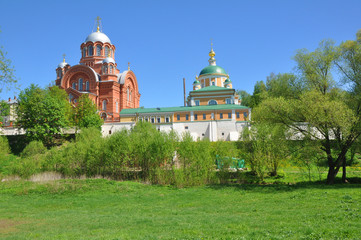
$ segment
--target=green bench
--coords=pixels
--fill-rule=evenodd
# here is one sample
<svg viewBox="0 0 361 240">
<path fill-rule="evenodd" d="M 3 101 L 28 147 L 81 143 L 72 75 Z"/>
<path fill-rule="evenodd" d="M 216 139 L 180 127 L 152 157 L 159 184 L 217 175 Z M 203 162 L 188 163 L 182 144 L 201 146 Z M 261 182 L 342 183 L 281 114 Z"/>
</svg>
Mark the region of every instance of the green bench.
<svg viewBox="0 0 361 240">
<path fill-rule="evenodd" d="M 244 159 L 241 159 L 233 157 L 222 157 L 218 155 L 216 155 L 216 161 L 217 169 L 223 169 L 224 165 L 226 164 L 228 165 L 229 163 L 229 168 L 232 169 L 241 169 L 245 168 L 245 163 Z"/>
</svg>

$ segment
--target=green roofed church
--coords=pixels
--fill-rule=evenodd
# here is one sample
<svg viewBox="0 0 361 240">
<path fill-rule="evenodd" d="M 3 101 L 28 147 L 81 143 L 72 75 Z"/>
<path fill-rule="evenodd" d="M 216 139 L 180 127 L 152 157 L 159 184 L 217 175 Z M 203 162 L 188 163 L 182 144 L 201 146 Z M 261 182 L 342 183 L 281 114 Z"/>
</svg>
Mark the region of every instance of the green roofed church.
<svg viewBox="0 0 361 240">
<path fill-rule="evenodd" d="M 212 141 L 223 140 L 238 140 L 240 133 L 245 126 L 247 126 L 247 122 L 250 118 L 250 108 L 241 105 L 241 100 L 233 87 L 228 74 L 222 67 L 216 65 L 215 54 L 213 47 L 209 53 L 209 65 L 201 70 L 199 75 L 193 83 L 193 91 L 190 92 L 187 101 L 187 106 L 177 107 L 151 108 L 130 108 L 121 110 L 119 122 L 106 123 L 103 127 L 103 134 L 107 135 L 124 127 L 131 128 L 138 121 L 145 121 L 150 122 L 156 126 L 159 131 L 169 131 L 173 130 L 181 134 L 188 131 L 195 139 L 202 139 L 206 138 Z"/>
</svg>

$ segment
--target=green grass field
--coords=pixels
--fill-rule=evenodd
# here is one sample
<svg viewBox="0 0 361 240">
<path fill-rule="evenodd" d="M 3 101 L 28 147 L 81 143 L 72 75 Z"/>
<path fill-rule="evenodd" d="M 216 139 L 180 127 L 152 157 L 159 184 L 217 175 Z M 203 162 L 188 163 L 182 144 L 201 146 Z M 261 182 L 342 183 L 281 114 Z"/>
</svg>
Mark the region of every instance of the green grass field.
<svg viewBox="0 0 361 240">
<path fill-rule="evenodd" d="M 329 186 L 320 184 L 300 184 L 290 185 L 284 184 L 262 185 L 218 185 L 177 189 L 169 186 L 155 186 L 132 182 L 120 182 L 102 179 L 90 179 L 86 180 L 62 180 L 39 183 L 24 181 L 10 181 L 0 183 L 0 239 L 361 239 L 361 184 L 349 184 Z"/>
</svg>

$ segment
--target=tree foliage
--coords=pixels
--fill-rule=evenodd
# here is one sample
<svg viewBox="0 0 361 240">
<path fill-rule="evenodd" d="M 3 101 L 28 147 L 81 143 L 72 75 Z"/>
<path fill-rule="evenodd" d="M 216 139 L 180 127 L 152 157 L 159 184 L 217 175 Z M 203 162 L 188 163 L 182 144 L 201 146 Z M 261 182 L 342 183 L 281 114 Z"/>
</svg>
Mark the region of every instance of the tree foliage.
<svg viewBox="0 0 361 240">
<path fill-rule="evenodd" d="M 327 183 L 332 184 L 341 166 L 343 167 L 343 180 L 346 181 L 346 154 L 352 145 L 361 133 L 361 121 L 360 117 L 361 103 L 360 93 L 361 77 L 361 54 L 359 42 L 353 41 L 349 41 L 340 45 L 340 47 L 335 47 L 331 41 L 322 41 L 317 49 L 313 53 L 306 50 L 301 50 L 296 54 L 295 58 L 300 76 L 302 90 L 297 98 L 282 95 L 265 98 L 253 112 L 254 120 L 276 124 L 282 124 L 292 130 L 293 135 L 314 140 L 319 140 L 321 144 L 321 150 L 325 152 L 329 168 L 328 172 Z M 349 90 L 343 90 L 336 87 L 336 84 L 331 73 L 336 65 L 344 80 L 351 86 Z M 331 144 L 335 140 L 337 144 Z"/>
<path fill-rule="evenodd" d="M 87 128 L 92 127 L 96 128 L 100 130 L 103 123 L 103 120 L 102 120 L 97 112 L 97 108 L 96 106 L 90 99 L 87 95 L 83 94 L 79 99 L 78 103 L 74 110 L 74 123 L 77 128 Z"/>
<path fill-rule="evenodd" d="M 17 80 L 15 77 L 14 73 L 14 69 L 12 65 L 11 60 L 6 58 L 6 51 L 5 53 L 3 47 L 0 46 L 0 92 L 2 91 L 4 87 L 8 89 L 11 86 L 17 82 Z"/>
<path fill-rule="evenodd" d="M 57 87 L 53 87 L 49 89 L 42 89 L 37 86 L 32 84 L 32 85 L 21 92 L 18 99 L 18 105 L 16 110 L 17 114 L 17 124 L 20 129 L 24 129 L 28 141 L 38 140 L 43 142 L 45 146 L 53 146 L 57 137 L 62 135 L 62 129 L 67 127 L 70 125 L 69 102 L 67 101 L 65 91 L 61 90 Z"/>
</svg>

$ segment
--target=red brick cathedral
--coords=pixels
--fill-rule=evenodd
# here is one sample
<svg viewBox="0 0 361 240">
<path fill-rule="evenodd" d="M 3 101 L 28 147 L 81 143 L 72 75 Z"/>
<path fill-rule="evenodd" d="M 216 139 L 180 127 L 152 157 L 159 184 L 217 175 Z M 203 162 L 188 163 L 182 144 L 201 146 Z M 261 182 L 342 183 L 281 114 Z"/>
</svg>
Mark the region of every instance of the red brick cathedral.
<svg viewBox="0 0 361 240">
<path fill-rule="evenodd" d="M 88 95 L 98 107 L 100 116 L 106 121 L 119 121 L 119 114 L 122 109 L 139 107 L 140 93 L 139 93 L 137 80 L 135 74 L 129 69 L 122 72 L 118 69 L 115 60 L 115 47 L 107 36 L 100 31 L 98 23 L 97 31 L 90 34 L 80 46 L 82 56 L 78 65 L 71 66 L 65 62 L 65 58 L 58 66 L 56 70 L 57 76 L 56 85 L 66 90 L 69 97 L 69 101 L 76 105 L 80 96 L 84 94 Z"/>
</svg>

